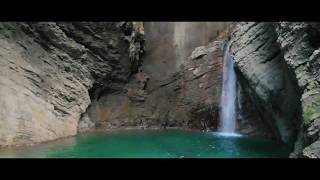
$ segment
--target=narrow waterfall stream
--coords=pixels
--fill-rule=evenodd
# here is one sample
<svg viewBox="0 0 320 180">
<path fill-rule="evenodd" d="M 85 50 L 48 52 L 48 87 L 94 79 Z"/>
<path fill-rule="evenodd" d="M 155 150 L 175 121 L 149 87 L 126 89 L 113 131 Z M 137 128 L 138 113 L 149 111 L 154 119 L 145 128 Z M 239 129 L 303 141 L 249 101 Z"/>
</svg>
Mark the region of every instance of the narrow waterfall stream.
<svg viewBox="0 0 320 180">
<path fill-rule="evenodd" d="M 221 98 L 220 113 L 220 121 L 221 125 L 220 130 L 223 133 L 233 134 L 235 133 L 236 121 L 236 116 L 237 92 L 237 80 L 234 69 L 233 60 L 228 48 L 225 48 L 224 55 L 223 76 L 222 94 Z"/>
</svg>

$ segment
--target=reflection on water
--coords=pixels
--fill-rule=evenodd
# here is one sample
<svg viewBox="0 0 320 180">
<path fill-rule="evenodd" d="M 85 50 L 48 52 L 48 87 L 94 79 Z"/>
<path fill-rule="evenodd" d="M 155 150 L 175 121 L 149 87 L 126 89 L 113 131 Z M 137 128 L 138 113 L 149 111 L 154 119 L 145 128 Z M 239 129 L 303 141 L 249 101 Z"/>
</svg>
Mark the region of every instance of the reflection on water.
<svg viewBox="0 0 320 180">
<path fill-rule="evenodd" d="M 151 131 L 145 131 L 131 130 L 129 131 L 124 131 L 104 133 L 99 133 L 91 135 L 84 135 L 39 145 L 32 147 L 16 149 L 2 149 L 0 152 L 0 157 L 39 157 L 70 158 L 74 157 L 79 158 L 227 158 L 258 157 L 288 157 L 289 150 L 285 147 L 272 141 L 235 135 L 232 136 L 219 133 L 207 132 L 206 133 L 189 131 L 173 130 Z"/>
<path fill-rule="evenodd" d="M 65 138 L 60 140 L 49 142 L 28 147 L 13 147 L 0 149 L 0 158 L 42 158 L 47 157 L 47 156 L 50 152 L 54 151 L 59 147 L 72 147 L 77 145 L 76 141 L 78 140 L 75 138 Z"/>
</svg>

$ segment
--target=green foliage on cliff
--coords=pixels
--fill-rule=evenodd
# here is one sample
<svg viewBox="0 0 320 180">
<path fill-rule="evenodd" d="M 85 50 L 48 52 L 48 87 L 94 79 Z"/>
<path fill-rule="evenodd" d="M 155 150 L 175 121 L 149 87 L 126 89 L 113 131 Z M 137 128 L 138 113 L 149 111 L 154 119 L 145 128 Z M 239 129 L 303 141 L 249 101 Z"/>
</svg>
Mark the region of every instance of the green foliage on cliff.
<svg viewBox="0 0 320 180">
<path fill-rule="evenodd" d="M 8 38 L 12 37 L 18 28 L 18 27 L 17 23 L 13 22 L 0 22 L 0 34 L 6 37 L 7 38 Z"/>
<path fill-rule="evenodd" d="M 17 29 L 17 23 L 15 22 L 1 22 L 0 25 L 1 30 L 2 29 L 15 30 Z"/>
<path fill-rule="evenodd" d="M 320 117 L 320 113 L 318 109 L 317 111 L 317 107 L 309 107 L 305 109 L 303 115 L 304 124 L 308 124 L 317 119 Z"/>
<path fill-rule="evenodd" d="M 319 92 L 317 91 L 313 91 L 317 93 L 311 93 L 311 90 L 308 95 L 308 96 L 305 97 L 303 107 L 303 120 L 304 124 L 308 124 L 317 119 L 320 118 L 320 99 Z"/>
<path fill-rule="evenodd" d="M 311 118 L 314 112 L 313 109 L 309 108 L 308 107 L 305 111 L 304 109 L 303 118 L 303 123 L 306 124 L 310 124 L 308 123 L 312 122 L 312 118 Z"/>
</svg>

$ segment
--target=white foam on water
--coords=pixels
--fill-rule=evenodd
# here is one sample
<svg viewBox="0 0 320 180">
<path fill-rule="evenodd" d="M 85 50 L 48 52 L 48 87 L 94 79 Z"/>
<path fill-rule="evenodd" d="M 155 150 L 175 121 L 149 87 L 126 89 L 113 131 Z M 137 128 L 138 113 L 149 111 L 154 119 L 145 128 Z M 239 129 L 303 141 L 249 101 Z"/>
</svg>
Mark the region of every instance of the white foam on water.
<svg viewBox="0 0 320 180">
<path fill-rule="evenodd" d="M 242 137 L 243 135 L 236 133 L 221 132 L 214 132 L 213 134 L 217 136 L 230 137 Z"/>
</svg>

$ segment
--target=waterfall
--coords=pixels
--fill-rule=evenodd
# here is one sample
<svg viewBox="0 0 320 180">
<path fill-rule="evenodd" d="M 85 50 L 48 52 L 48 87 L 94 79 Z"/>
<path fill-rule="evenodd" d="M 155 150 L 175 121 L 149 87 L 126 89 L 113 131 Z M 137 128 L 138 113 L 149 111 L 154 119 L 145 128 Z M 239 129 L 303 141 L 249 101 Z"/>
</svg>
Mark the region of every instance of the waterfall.
<svg viewBox="0 0 320 180">
<path fill-rule="evenodd" d="M 243 118 L 242 113 L 241 94 L 241 90 L 239 80 L 237 83 L 237 108 L 236 113 L 237 113 L 240 120 L 244 119 Z"/>
<path fill-rule="evenodd" d="M 236 105 L 237 89 L 236 84 L 237 86 L 237 81 L 234 69 L 233 63 L 233 59 L 229 51 L 229 48 L 225 48 L 224 55 L 223 76 L 222 92 L 220 110 L 220 121 L 221 125 L 220 130 L 225 133 L 235 133 L 236 117 Z"/>
<path fill-rule="evenodd" d="M 173 40 L 175 49 L 176 67 L 177 68 L 179 69 L 180 65 L 184 62 L 188 55 L 186 49 L 187 40 L 186 31 L 188 26 L 190 26 L 190 23 L 188 22 L 176 22 L 174 23 L 174 27 Z"/>
</svg>

